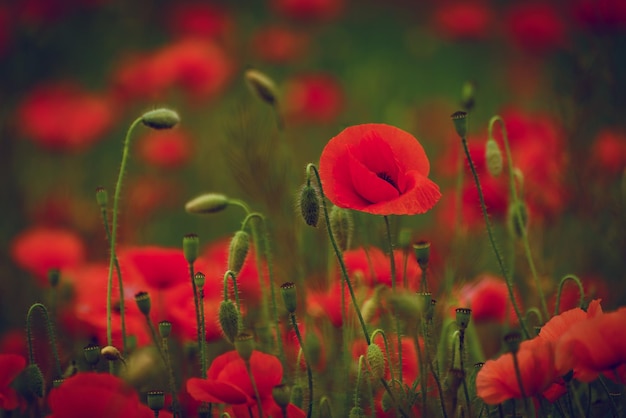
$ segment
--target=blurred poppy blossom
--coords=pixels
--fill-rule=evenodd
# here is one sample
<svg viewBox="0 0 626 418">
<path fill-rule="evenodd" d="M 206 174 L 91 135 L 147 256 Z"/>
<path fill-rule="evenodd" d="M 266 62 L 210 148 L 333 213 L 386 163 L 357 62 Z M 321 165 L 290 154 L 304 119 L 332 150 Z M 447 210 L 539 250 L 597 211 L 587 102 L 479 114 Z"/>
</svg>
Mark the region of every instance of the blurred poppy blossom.
<svg viewBox="0 0 626 418">
<path fill-rule="evenodd" d="M 337 80 L 333 77 L 327 74 L 319 73 L 300 74 L 299 75 L 287 81 L 284 90 L 284 110 L 288 121 L 296 123 L 329 123 L 336 119 L 339 115 L 343 108 L 344 96 L 343 90 Z"/>
<path fill-rule="evenodd" d="M 302 56 L 308 45 L 308 38 L 305 33 L 301 33 L 284 26 L 272 25 L 260 29 L 253 35 L 252 44 L 252 52 L 261 59 L 267 62 L 274 63 L 284 63 L 292 61 Z"/>
<path fill-rule="evenodd" d="M 140 158 L 150 165 L 166 169 L 176 169 L 186 164 L 191 157 L 193 146 L 191 136 L 182 129 L 179 128 L 171 130 L 151 130 L 147 134 L 140 138 L 137 144 Z"/>
<path fill-rule="evenodd" d="M 295 20 L 308 21 L 323 21 L 332 19 L 338 16 L 342 11 L 344 7 L 344 0 L 271 0 L 272 7 L 279 13 Z"/>
<path fill-rule="evenodd" d="M 180 38 L 187 37 L 210 38 L 222 38 L 227 36 L 233 29 L 233 23 L 231 18 L 226 11 L 214 4 L 203 2 L 185 2 L 183 3 L 175 3 L 168 14 L 169 20 L 169 26 L 172 33 Z"/>
<path fill-rule="evenodd" d="M 17 393 L 11 386 L 12 382 L 26 366 L 26 360 L 23 356 L 15 354 L 0 354 L 0 410 L 7 410 L 9 411 L 15 409 L 19 406 L 19 399 Z"/>
<path fill-rule="evenodd" d="M 493 18 L 492 13 L 488 6 L 483 1 L 471 1 L 469 2 L 458 1 L 451 3 L 445 2 L 441 2 L 438 6 L 435 12 L 434 19 L 437 31 L 445 38 L 453 40 L 478 40 L 486 37 L 488 28 Z"/>
<path fill-rule="evenodd" d="M 328 142 L 320 158 L 320 174 L 326 196 L 337 206 L 379 215 L 412 215 L 424 213 L 431 209 L 441 196 L 438 186 L 428 178 L 430 164 L 422 146 L 411 134 L 390 125 L 370 123 L 347 128 Z"/>
<path fill-rule="evenodd" d="M 555 49 L 564 46 L 566 38 L 566 28 L 560 13 L 555 8 L 551 3 L 542 3 L 524 2 L 512 6 L 509 10 L 506 18 L 509 35 L 514 44 L 527 52 L 542 53 L 547 52 Z"/>
</svg>

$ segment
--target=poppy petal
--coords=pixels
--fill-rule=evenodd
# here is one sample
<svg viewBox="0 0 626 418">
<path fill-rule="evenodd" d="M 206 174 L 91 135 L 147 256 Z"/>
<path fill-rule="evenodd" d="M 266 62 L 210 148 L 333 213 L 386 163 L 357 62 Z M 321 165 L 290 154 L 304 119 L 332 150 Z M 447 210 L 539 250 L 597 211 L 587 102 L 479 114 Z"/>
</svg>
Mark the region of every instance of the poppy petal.
<svg viewBox="0 0 626 418">
<path fill-rule="evenodd" d="M 250 402 L 251 400 L 241 389 L 229 383 L 213 380 L 208 380 L 197 378 L 190 378 L 187 382 L 187 390 L 191 397 L 198 401 L 215 403 L 238 404 L 245 404 Z"/>
</svg>

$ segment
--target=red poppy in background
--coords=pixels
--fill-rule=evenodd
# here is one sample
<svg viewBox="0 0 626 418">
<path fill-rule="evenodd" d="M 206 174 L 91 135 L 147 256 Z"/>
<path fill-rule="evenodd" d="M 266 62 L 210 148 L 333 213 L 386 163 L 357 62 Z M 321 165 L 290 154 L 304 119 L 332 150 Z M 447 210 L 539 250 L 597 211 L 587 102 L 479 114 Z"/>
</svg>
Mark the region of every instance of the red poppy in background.
<svg viewBox="0 0 626 418">
<path fill-rule="evenodd" d="M 535 339 L 523 341 L 520 346 L 517 356 L 521 378 L 524 389 L 525 395 L 531 397 L 542 393 L 546 390 L 561 376 L 554 367 L 554 347 L 552 342 L 536 338 Z M 521 399 L 522 395 L 515 370 L 512 353 L 507 353 L 494 360 L 488 360 L 476 375 L 476 387 L 477 395 L 486 403 L 490 405 L 496 405 L 510 399 Z"/>
<path fill-rule="evenodd" d="M 188 264 L 181 248 L 167 248 L 155 246 L 144 246 L 140 247 L 133 247 L 122 249 L 118 253 L 118 257 L 120 264 L 131 264 L 143 278 L 146 284 L 155 289 L 166 289 L 182 283 L 190 284 L 191 279 Z"/>
<path fill-rule="evenodd" d="M 19 399 L 15 390 L 10 386 L 12 382 L 26 366 L 26 360 L 23 356 L 15 354 L 0 354 L 0 410 L 13 410 L 19 406 Z"/>
<path fill-rule="evenodd" d="M 39 283 L 44 286 L 48 285 L 48 272 L 52 269 L 63 270 L 77 266 L 84 261 L 86 251 L 84 242 L 75 232 L 65 229 L 34 226 L 22 232 L 14 238 L 11 244 L 11 252 L 13 260 L 17 265 L 35 276 Z"/>
<path fill-rule="evenodd" d="M 591 146 L 591 165 L 601 174 L 607 174 L 611 176 L 615 176 L 621 174 L 626 165 L 626 133 L 613 129 L 604 129 L 596 135 Z"/>
<path fill-rule="evenodd" d="M 169 169 L 175 169 L 185 165 L 191 157 L 193 145 L 191 135 L 179 128 L 175 129 L 161 130 L 151 130 L 145 135 L 139 139 L 137 144 L 139 157 L 149 164 L 160 168 Z"/>
<path fill-rule="evenodd" d="M 347 128 L 338 135 L 331 139 L 324 149 L 320 158 L 320 174 L 326 196 L 337 206 L 379 215 L 412 215 L 424 213 L 431 209 L 441 196 L 438 186 L 428 178 L 430 164 L 422 146 L 412 135 L 398 128 L 383 124 L 363 124 Z"/>
<path fill-rule="evenodd" d="M 286 63 L 294 60 L 304 55 L 308 46 L 309 39 L 305 33 L 300 33 L 284 26 L 272 25 L 260 29 L 253 35 L 252 44 L 252 52 L 261 59 L 270 63 Z"/>
<path fill-rule="evenodd" d="M 341 86 L 335 78 L 328 74 L 316 73 L 299 75 L 287 81 L 284 90 L 284 110 L 288 121 L 295 123 L 329 123 L 335 120 L 342 110 L 344 101 L 344 94 Z"/>
<path fill-rule="evenodd" d="M 233 408 L 236 416 L 248 417 L 248 406 L 256 418 L 256 396 L 244 361 L 236 351 L 230 351 L 215 358 L 208 369 L 207 379 L 191 378 L 187 381 L 186 387 L 191 397 L 199 401 L 243 406 L 243 408 Z M 272 389 L 281 383 L 283 375 L 283 369 L 280 361 L 277 357 L 254 350 L 250 359 L 250 368 L 255 381 L 264 414 L 268 416 L 282 416 L 281 410 L 272 397 Z M 288 416 L 293 418 L 305 416 L 304 412 L 290 404 L 288 408 Z"/>
<path fill-rule="evenodd" d="M 453 3 L 443 2 L 439 4 L 434 16 L 434 21 L 436 26 L 436 30 L 445 38 L 453 40 L 476 40 L 486 38 L 488 28 L 493 18 L 491 10 L 483 1 L 476 1 L 464 2 L 458 1 Z"/>
<path fill-rule="evenodd" d="M 226 37 L 233 29 L 233 24 L 232 19 L 226 11 L 214 4 L 203 2 L 186 2 L 174 4 L 168 14 L 170 31 L 177 37 L 219 38 Z"/>
<path fill-rule="evenodd" d="M 323 21 L 332 19 L 340 15 L 344 7 L 344 0 L 271 0 L 271 4 L 274 10 L 283 15 L 296 20 L 309 21 Z"/>
<path fill-rule="evenodd" d="M 114 111 L 112 105 L 108 99 L 102 96 L 90 93 L 70 83 L 57 83 L 40 86 L 29 92 L 17 108 L 18 127 L 24 136 L 46 149 L 60 151 L 83 151 L 104 136 L 114 122 Z"/>
<path fill-rule="evenodd" d="M 92 418 L 108 418 L 112 417 L 123 418 L 151 418 L 155 415 L 148 407 L 140 402 L 138 394 L 120 378 L 107 373 L 93 373 L 79 373 L 67 379 L 58 387 L 52 389 L 48 397 L 48 403 L 52 413 L 48 418 L 75 418 L 85 416 Z"/>
<path fill-rule="evenodd" d="M 576 18 L 581 25 L 599 33 L 604 33 L 626 29 L 626 3 L 621 0 L 578 0 L 574 7 Z"/>
<path fill-rule="evenodd" d="M 502 278 L 490 275 L 483 275 L 477 279 L 474 283 L 464 286 L 461 291 L 460 306 L 469 306 L 472 310 L 472 320 L 477 323 L 494 322 L 502 324 L 506 322 L 512 325 L 518 323 L 518 319 L 510 301 L 508 289 L 506 284 Z M 520 307 L 520 300 L 516 293 L 516 302 Z"/>
<path fill-rule="evenodd" d="M 509 35 L 515 45 L 528 52 L 541 53 L 547 52 L 563 46 L 566 38 L 565 27 L 561 14 L 557 11 L 553 5 L 545 2 L 543 3 L 521 3 L 513 5 L 509 10 L 506 19 Z"/>
</svg>

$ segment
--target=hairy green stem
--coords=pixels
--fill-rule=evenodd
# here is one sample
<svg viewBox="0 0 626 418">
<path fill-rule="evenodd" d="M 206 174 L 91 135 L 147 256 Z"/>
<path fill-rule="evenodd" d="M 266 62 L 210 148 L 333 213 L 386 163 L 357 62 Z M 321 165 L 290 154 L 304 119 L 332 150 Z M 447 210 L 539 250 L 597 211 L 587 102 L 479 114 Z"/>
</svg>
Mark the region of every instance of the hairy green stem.
<svg viewBox="0 0 626 418">
<path fill-rule="evenodd" d="M 389 218 L 386 214 L 384 217 L 386 230 L 387 239 L 389 247 L 390 259 L 391 278 L 392 288 L 392 292 L 395 292 L 396 286 L 396 273 L 395 258 L 393 248 L 393 243 L 391 235 L 391 230 L 390 225 Z M 398 316 L 394 313 L 392 308 L 392 313 L 394 317 L 397 339 L 398 361 L 398 369 L 399 379 L 402 383 L 403 380 L 402 359 L 402 345 L 400 323 Z"/>
<path fill-rule="evenodd" d="M 583 306 L 585 294 L 583 286 L 580 280 L 577 276 L 572 274 L 568 274 L 561 279 L 558 286 L 554 315 L 558 315 L 559 313 L 561 296 L 563 288 L 565 284 L 568 280 L 574 281 L 578 287 L 579 293 L 579 306 Z"/>
<path fill-rule="evenodd" d="M 311 418 L 313 410 L 313 380 L 310 362 L 305 349 L 302 337 L 300 333 L 295 314 L 291 312 L 289 315 L 292 326 L 294 328 L 304 359 L 306 367 L 307 373 L 308 385 L 309 399 L 309 403 L 307 411 L 307 418 Z"/>
</svg>

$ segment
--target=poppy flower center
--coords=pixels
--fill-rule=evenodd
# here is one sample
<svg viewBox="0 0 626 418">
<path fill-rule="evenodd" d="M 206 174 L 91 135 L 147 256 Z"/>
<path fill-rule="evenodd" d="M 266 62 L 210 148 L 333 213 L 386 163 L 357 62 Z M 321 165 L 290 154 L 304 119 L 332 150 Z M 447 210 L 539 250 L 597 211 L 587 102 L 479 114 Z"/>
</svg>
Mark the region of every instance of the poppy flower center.
<svg viewBox="0 0 626 418">
<path fill-rule="evenodd" d="M 397 185 L 391 176 L 385 172 L 379 172 L 376 176 L 385 181 L 391 185 L 397 190 L 400 191 Z"/>
</svg>

